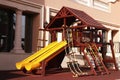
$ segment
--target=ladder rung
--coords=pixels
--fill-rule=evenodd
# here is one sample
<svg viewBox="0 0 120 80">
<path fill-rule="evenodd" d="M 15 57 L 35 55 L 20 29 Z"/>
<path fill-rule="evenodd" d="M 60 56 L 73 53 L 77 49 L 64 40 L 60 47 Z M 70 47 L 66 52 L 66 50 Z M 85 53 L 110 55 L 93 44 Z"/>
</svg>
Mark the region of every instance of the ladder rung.
<svg viewBox="0 0 120 80">
<path fill-rule="evenodd" d="M 36 47 L 43 48 L 44 48 L 44 46 L 38 46 Z"/>
</svg>

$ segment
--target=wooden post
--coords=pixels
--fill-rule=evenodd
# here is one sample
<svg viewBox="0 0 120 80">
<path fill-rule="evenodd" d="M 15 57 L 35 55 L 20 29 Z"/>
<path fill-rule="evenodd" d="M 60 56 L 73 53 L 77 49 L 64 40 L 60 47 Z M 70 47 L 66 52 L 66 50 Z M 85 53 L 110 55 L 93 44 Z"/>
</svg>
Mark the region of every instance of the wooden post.
<svg viewBox="0 0 120 80">
<path fill-rule="evenodd" d="M 57 39 L 56 35 L 56 31 L 53 31 L 52 29 L 51 34 L 51 42 L 58 40 Z"/>
<path fill-rule="evenodd" d="M 114 44 L 112 40 L 110 40 L 111 51 L 112 51 L 113 62 L 116 70 L 118 70 L 118 68 L 116 62 L 114 50 L 113 47 L 114 49 Z"/>
<path fill-rule="evenodd" d="M 45 67 L 46 69 L 46 64 L 45 60 L 43 61 L 42 62 L 42 66 L 41 75 L 44 76 L 45 76 L 46 72 Z"/>
</svg>

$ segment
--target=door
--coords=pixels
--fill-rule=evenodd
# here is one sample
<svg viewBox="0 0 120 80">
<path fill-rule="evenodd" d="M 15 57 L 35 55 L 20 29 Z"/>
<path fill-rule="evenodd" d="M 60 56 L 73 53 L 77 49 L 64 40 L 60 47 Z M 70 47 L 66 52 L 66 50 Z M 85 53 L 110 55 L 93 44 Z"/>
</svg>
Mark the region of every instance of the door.
<svg viewBox="0 0 120 80">
<path fill-rule="evenodd" d="M 0 52 L 8 52 L 13 48 L 14 36 L 15 32 L 14 27 L 14 11 L 10 10 L 2 9 L 0 9 Z"/>
</svg>

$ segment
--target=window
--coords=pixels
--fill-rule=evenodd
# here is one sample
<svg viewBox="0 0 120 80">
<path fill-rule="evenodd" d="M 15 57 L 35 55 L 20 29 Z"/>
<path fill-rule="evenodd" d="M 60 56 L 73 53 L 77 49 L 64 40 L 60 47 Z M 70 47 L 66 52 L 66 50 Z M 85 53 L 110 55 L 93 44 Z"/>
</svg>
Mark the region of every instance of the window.
<svg viewBox="0 0 120 80">
<path fill-rule="evenodd" d="M 88 4 L 88 0 L 75 0 L 75 2 L 82 4 L 88 5 L 86 4 Z"/>
<path fill-rule="evenodd" d="M 103 2 L 105 1 L 98 0 L 94 0 L 93 3 L 93 7 L 103 10 L 109 10 L 109 3 Z"/>
<path fill-rule="evenodd" d="M 74 0 L 76 3 L 85 5 L 91 7 L 104 11 L 107 11 L 107 13 L 110 9 L 110 3 L 106 2 L 108 1 L 102 0 Z"/>
</svg>

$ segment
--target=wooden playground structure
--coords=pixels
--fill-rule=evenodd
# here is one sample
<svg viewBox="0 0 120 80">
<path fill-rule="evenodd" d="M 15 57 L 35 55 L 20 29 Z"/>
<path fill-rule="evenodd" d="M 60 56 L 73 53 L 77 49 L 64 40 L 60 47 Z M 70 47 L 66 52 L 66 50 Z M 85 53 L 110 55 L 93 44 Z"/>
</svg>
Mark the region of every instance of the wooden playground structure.
<svg viewBox="0 0 120 80">
<path fill-rule="evenodd" d="M 105 27 L 99 23 L 87 14 L 85 12 L 78 10 L 66 7 L 63 7 L 51 21 L 45 28 L 46 29 L 40 29 L 41 32 L 42 30 L 44 35 L 43 44 L 43 48 L 44 46 L 46 41 L 45 39 L 46 31 L 50 33 L 51 38 L 51 42 L 57 41 L 57 38 L 60 36 L 57 36 L 57 33 L 61 33 L 62 35 L 62 41 L 67 41 L 67 46 L 58 51 L 61 52 L 50 59 L 46 63 L 46 60 L 42 61 L 42 65 L 41 74 L 45 75 L 46 69 L 49 68 L 59 68 L 61 67 L 61 63 L 64 57 L 66 56 L 70 59 L 68 63 L 67 61 L 67 64 L 74 77 L 77 77 L 83 75 L 87 75 L 91 74 L 98 75 L 99 73 L 102 74 L 109 74 L 109 71 L 106 63 L 113 63 L 115 67 L 115 70 L 118 70 L 116 63 L 115 56 L 113 48 L 113 44 L 112 40 L 108 43 L 106 43 L 106 33 L 109 29 Z M 84 58 L 87 62 L 90 69 L 90 73 L 88 72 L 83 72 L 81 69 L 81 67 L 77 60 L 75 60 L 75 57 L 72 57 L 76 54 L 75 53 L 72 49 L 72 48 L 76 48 L 78 49 L 80 54 L 83 54 Z M 106 53 L 107 45 L 110 45 L 111 47 L 112 54 L 112 58 L 108 59 L 106 59 Z M 101 54 L 102 56 L 98 55 Z"/>
</svg>

